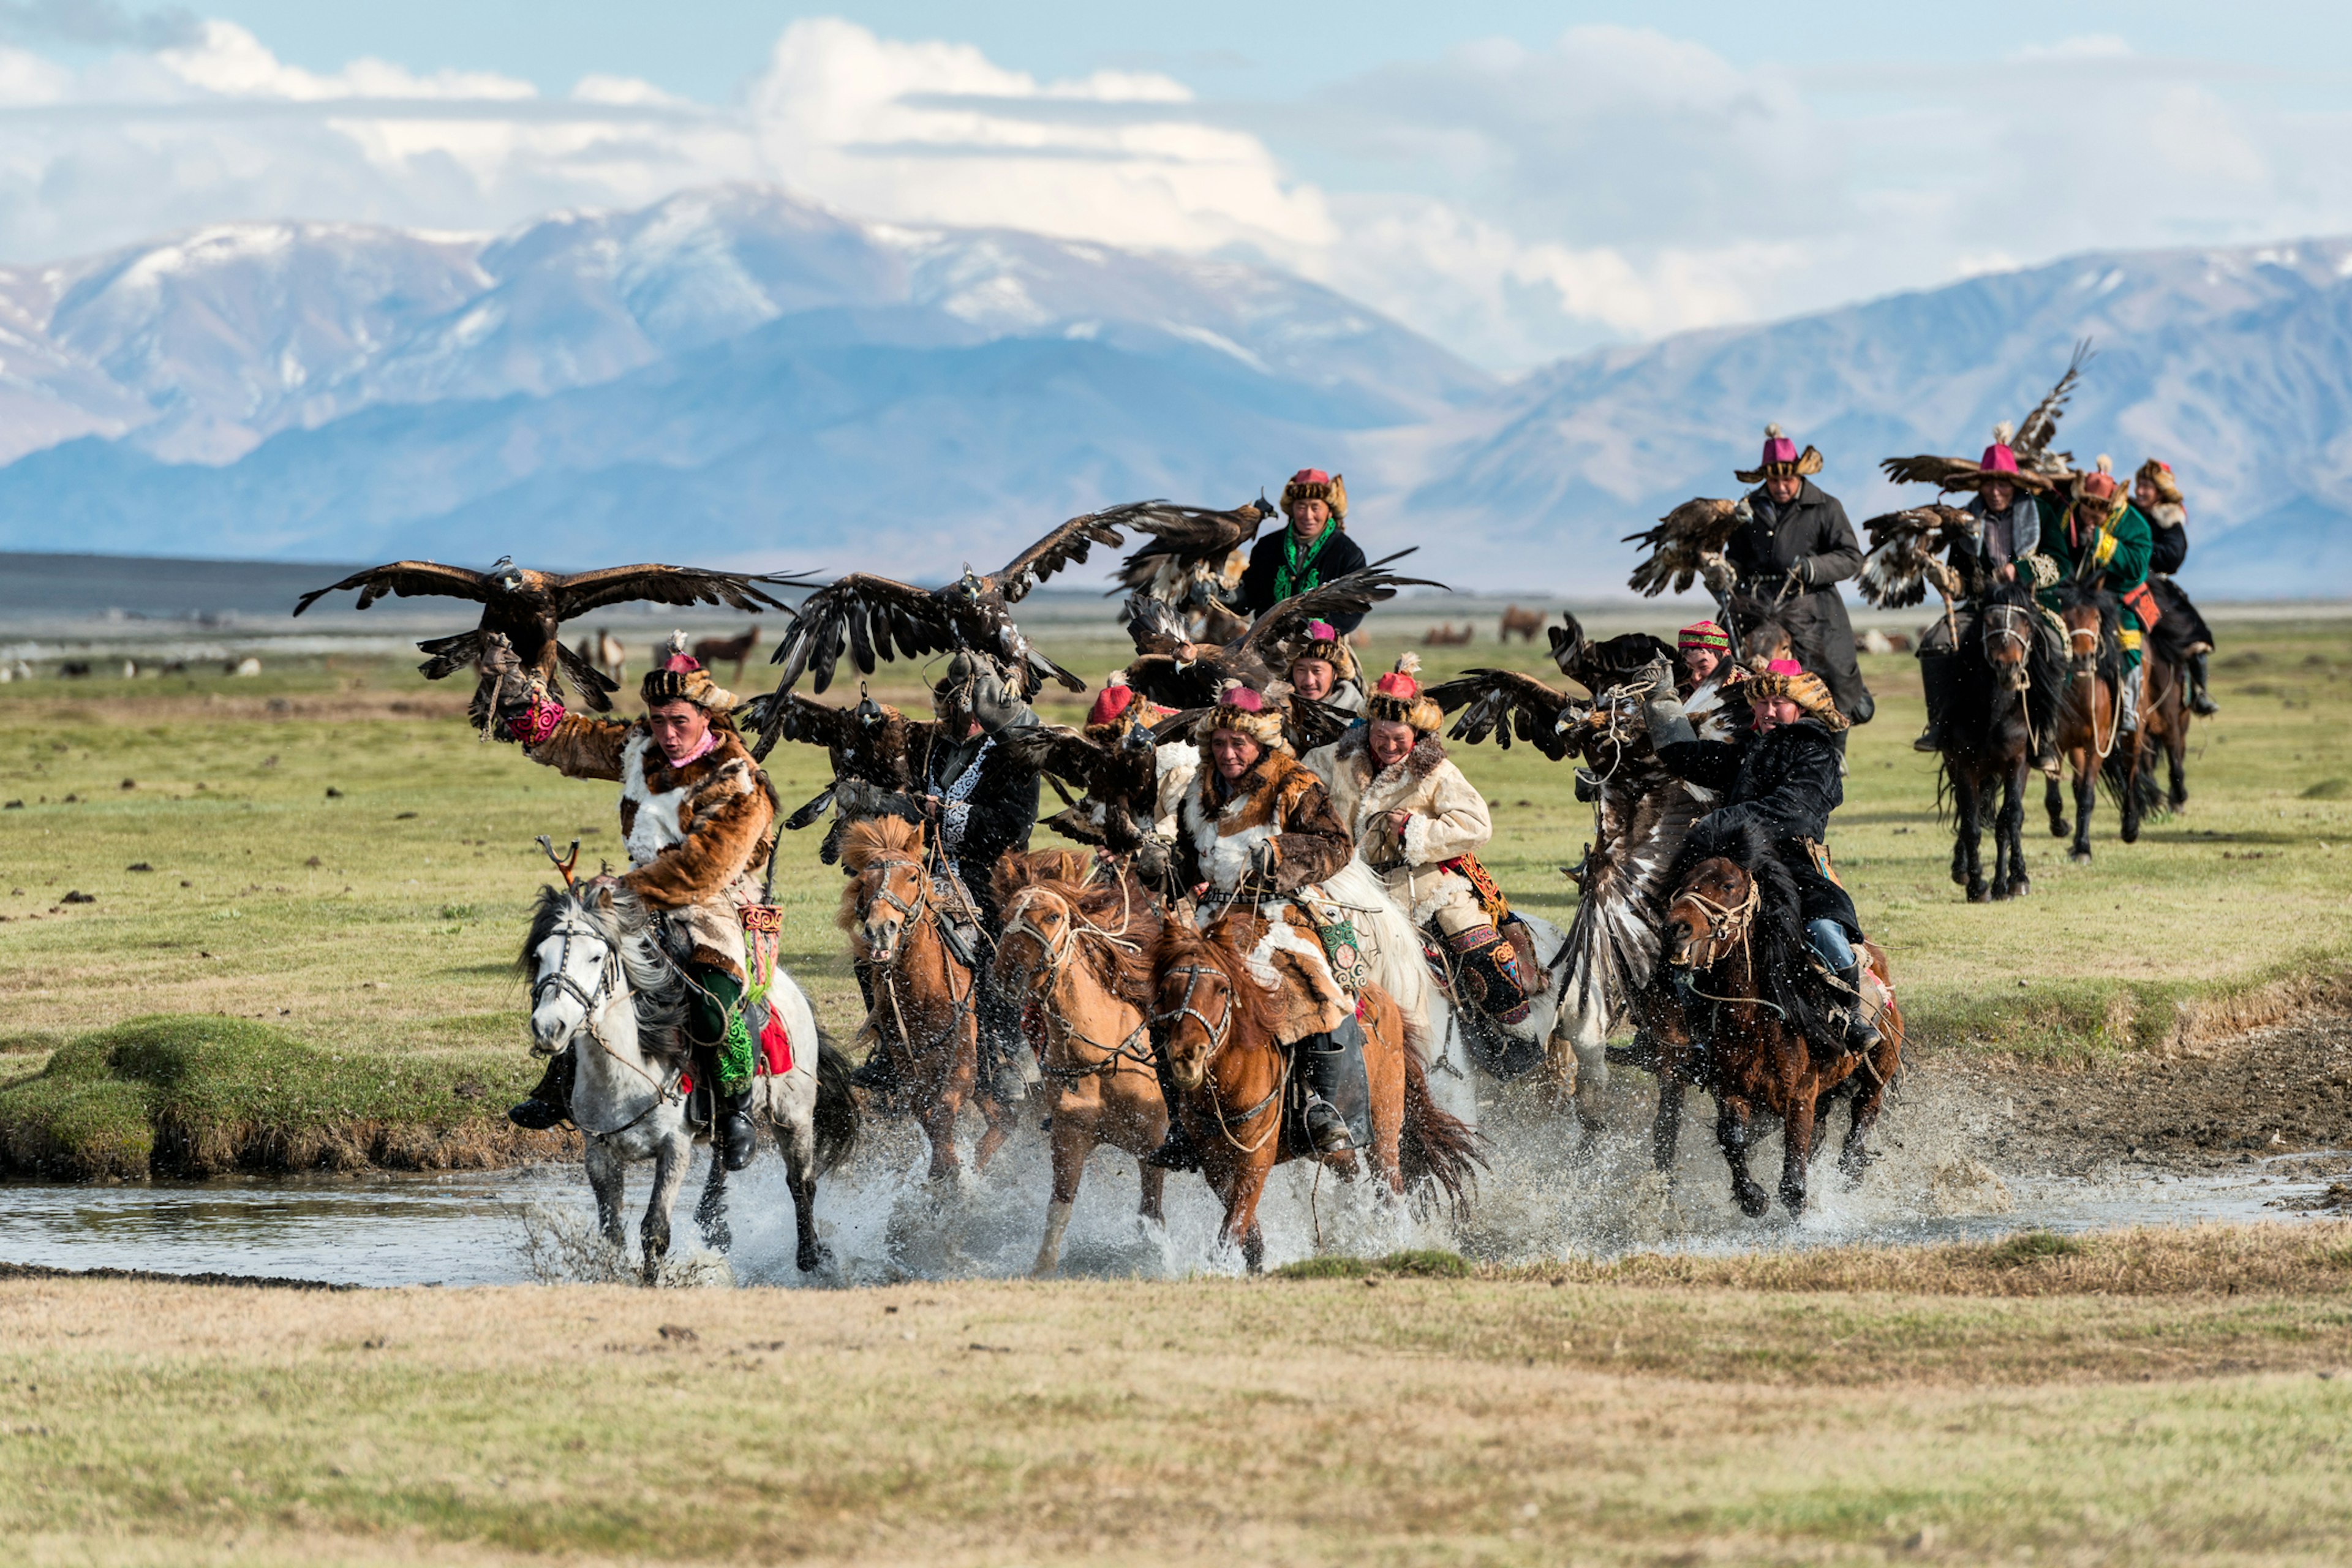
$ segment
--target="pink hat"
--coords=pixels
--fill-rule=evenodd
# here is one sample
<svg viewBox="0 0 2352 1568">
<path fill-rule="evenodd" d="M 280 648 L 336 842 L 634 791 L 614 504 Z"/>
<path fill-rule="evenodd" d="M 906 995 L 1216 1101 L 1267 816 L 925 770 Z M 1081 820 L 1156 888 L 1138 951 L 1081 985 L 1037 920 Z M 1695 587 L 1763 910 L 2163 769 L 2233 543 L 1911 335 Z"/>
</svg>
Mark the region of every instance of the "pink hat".
<svg viewBox="0 0 2352 1568">
<path fill-rule="evenodd" d="M 1988 475 L 2015 476 L 2020 470 L 2013 450 L 2006 442 L 1998 440 L 1985 449 L 1978 467 Z"/>
<path fill-rule="evenodd" d="M 1779 426 L 1775 426 L 1770 428 L 1763 444 L 1759 463 L 1767 468 L 1778 464 L 1795 464 L 1800 454 L 1794 441 L 1781 434 Z"/>
<path fill-rule="evenodd" d="M 1793 677 L 1804 674 L 1803 667 L 1797 660 L 1782 658 L 1769 661 L 1766 673 L 1776 676 Z"/>
</svg>

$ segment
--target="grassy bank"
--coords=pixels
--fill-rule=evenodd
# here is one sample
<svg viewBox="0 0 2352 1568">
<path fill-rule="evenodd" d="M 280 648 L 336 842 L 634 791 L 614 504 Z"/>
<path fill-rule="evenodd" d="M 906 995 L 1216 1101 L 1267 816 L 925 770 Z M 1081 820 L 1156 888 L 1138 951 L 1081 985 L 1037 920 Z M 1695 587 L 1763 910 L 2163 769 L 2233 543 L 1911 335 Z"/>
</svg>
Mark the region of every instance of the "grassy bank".
<svg viewBox="0 0 2352 1568">
<path fill-rule="evenodd" d="M 0 1082 L 87 1033 L 155 1014 L 266 1023 L 316 1053 L 256 1099 L 252 1157 L 346 1159 L 350 1105 L 386 1080 L 436 1085 L 489 1149 L 504 1088 L 523 1075 L 523 991 L 508 963 L 532 892 L 550 874 L 531 837 L 582 838 L 586 860 L 620 858 L 613 786 L 566 781 L 470 736 L 456 685 L 426 686 L 398 660 L 312 658 L 274 663 L 260 679 L 40 681 L 0 686 Z M 1947 878 L 1950 836 L 1935 817 L 1932 766 L 1908 748 L 1919 721 L 1916 668 L 1906 657 L 1864 659 L 1881 713 L 1853 738 L 1847 805 L 1833 821 L 1837 861 L 1874 935 L 1889 948 L 1920 1049 L 1963 1047 L 2078 1061 L 2263 1016 L 2352 968 L 2342 889 L 2352 864 L 2352 704 L 2340 623 L 2224 623 L 2215 683 L 2225 712 L 2198 728 L 2189 808 L 2125 847 L 2102 802 L 2092 865 L 2070 866 L 2032 807 L 2027 825 L 2034 894 L 2021 905 L 1966 906 Z M 1573 893 L 1558 871 L 1591 835 L 1566 771 L 1529 752 L 1476 748 L 1461 759 L 1495 804 L 1499 836 L 1488 860 L 1520 905 L 1565 921 Z M 89 1077 L 87 1053 L 59 1055 L 40 1086 L 0 1090 L 0 1148 L 88 1149 L 87 1169 L 132 1170 L 137 1147 L 178 1148 L 144 1079 Z M 832 917 L 840 881 L 816 861 L 814 831 L 787 838 L 776 890 L 787 915 L 784 957 L 843 1033 L 856 994 Z M 794 805 L 822 784 L 822 754 L 787 747 L 770 762 L 781 794 Z M 1535 668 L 1535 654 L 1475 646 L 1430 651 L 1433 675 L 1497 659 Z M 1118 662 L 1117 643 L 1057 640 L 1055 655 L 1093 679 Z M 905 667 L 887 667 L 878 697 L 919 704 Z M 1047 716 L 1074 722 L 1080 705 L 1057 697 Z M 499 1091 L 460 1100 L 460 1080 Z M 417 1135 L 456 1135 L 426 1119 Z M 1397 651 L 1375 641 L 1376 668 Z"/>
<path fill-rule="evenodd" d="M 2352 1431 L 2351 1313 L 2342 1306 L 2346 1226 L 2084 1239 L 2074 1255 L 1992 1257 L 1980 1248 L 1809 1255 L 1793 1279 L 1687 1273 L 1685 1260 L 1628 1260 L 1611 1276 L 1352 1279 L 924 1285 L 794 1297 L 597 1288 L 328 1294 L 54 1279 L 0 1283 L 0 1525 L 31 1562 L 676 1561 L 1603 1563 L 2064 1560 L 2125 1563 L 2332 1562 L 2352 1524 L 2339 1456 Z M 2226 1251 L 2268 1271 L 2260 1288 L 2181 1287 Z M 2080 1289 L 2057 1271 L 2095 1267 L 2111 1246 L 2139 1261 Z M 2047 1272 L 2045 1293 L 1993 1288 Z"/>
</svg>

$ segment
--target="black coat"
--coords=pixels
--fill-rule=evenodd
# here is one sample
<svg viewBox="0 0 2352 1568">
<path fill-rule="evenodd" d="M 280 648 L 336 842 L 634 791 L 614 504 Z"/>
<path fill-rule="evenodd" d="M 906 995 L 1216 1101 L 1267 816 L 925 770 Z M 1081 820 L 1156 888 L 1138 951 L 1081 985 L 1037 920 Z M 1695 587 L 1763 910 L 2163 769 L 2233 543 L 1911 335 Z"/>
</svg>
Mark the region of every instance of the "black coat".
<svg viewBox="0 0 2352 1568">
<path fill-rule="evenodd" d="M 1241 582 L 1241 592 L 1247 612 L 1254 617 L 1264 614 L 1276 604 L 1276 579 L 1283 562 L 1285 543 L 1289 531 L 1286 527 L 1256 542 L 1252 550 L 1250 561 Z M 1327 584 L 1342 575 L 1366 566 L 1368 558 L 1353 540 L 1335 524 L 1328 524 L 1311 570 L 1318 585 Z M 1330 624 L 1343 636 L 1352 632 L 1365 617 L 1360 615 L 1331 617 Z"/>
<path fill-rule="evenodd" d="M 1724 802 L 1694 826 L 1685 854 L 1715 852 L 1709 846 L 1730 846 L 1751 822 L 1770 835 L 1776 857 L 1790 872 L 1800 891 L 1804 920 L 1830 919 L 1841 924 L 1854 942 L 1864 936 L 1852 899 L 1817 868 L 1806 840 L 1825 844 L 1829 816 L 1843 801 L 1839 751 L 1833 732 L 1816 721 L 1805 720 L 1734 742 L 1688 742 L 1667 745 L 1657 752 L 1665 768 L 1687 781 L 1717 793 Z"/>
<path fill-rule="evenodd" d="M 1026 849 L 1037 815 L 1040 796 L 1040 771 L 1003 748 L 991 748 L 980 763 L 980 779 L 965 799 L 961 838 L 950 854 L 961 879 L 979 907 L 982 924 L 992 940 L 1001 931 L 1001 915 L 995 904 L 992 879 L 996 863 L 1007 850 Z M 941 740 L 935 726 L 929 732 L 933 742 L 913 760 L 923 777 L 927 792 L 943 797 L 969 760 Z M 942 820 L 930 827 L 944 842 L 947 826 Z"/>
<path fill-rule="evenodd" d="M 1744 636 L 1759 619 L 1770 618 L 1788 629 L 1798 662 L 1824 679 L 1839 710 L 1851 723 L 1867 722 L 1875 708 L 1859 673 L 1851 623 L 1836 584 L 1859 574 L 1864 558 L 1841 501 L 1805 479 L 1797 497 L 1785 509 L 1775 504 L 1761 486 L 1748 497 L 1754 518 L 1728 542 L 1726 553 L 1741 578 L 1733 604 Z"/>
</svg>

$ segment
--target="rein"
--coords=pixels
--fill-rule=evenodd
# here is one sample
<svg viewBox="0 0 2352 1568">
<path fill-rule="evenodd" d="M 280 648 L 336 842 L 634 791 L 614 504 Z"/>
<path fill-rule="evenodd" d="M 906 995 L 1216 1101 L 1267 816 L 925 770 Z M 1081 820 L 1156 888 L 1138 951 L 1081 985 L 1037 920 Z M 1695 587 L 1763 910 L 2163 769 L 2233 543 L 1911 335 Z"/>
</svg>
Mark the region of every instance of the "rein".
<svg viewBox="0 0 2352 1568">
<path fill-rule="evenodd" d="M 999 950 L 1016 936 L 1025 936 L 1036 943 L 1045 962 L 1043 967 L 1050 993 L 1062 985 L 1069 961 L 1086 936 L 1134 952 L 1140 946 L 1080 915 L 1066 899 L 1044 888 L 1029 888 L 1015 896 L 1009 909 L 1020 911 L 1008 919 L 998 941 Z M 1149 1020 L 1139 1020 L 1136 1028 L 1116 1045 L 1097 1041 L 1076 1027 L 1064 1012 L 1047 1012 L 1049 1025 L 1057 1026 L 1066 1044 L 1074 1040 L 1103 1054 L 1099 1060 L 1080 1068 L 1059 1068 L 1041 1063 L 1041 1069 L 1048 1076 L 1070 1083 L 1117 1070 L 1124 1061 L 1150 1071 L 1155 1064 L 1148 1046 L 1139 1050 L 1139 1042 L 1149 1042 Z M 1030 905 L 1048 898 L 1063 909 L 1066 919 L 1063 938 L 1058 943 L 1029 917 Z M 1129 1005 L 1106 984 L 1102 989 L 1118 1005 Z M 1091 975 L 1100 985 L 1102 977 Z"/>
<path fill-rule="evenodd" d="M 1236 1005 L 1229 988 L 1223 1016 L 1213 1023 L 1192 1004 L 1199 979 L 1213 972 L 1208 965 L 1191 963 L 1168 972 L 1170 975 L 1181 973 L 1186 977 L 1185 993 L 1178 1009 L 1155 1011 L 1152 1023 L 1179 1022 L 1188 1017 L 1199 1021 L 1212 1044 L 1202 1064 L 1204 1080 L 1227 1043 Z M 1208 1098 L 1222 1137 L 1230 1146 L 1244 1155 L 1254 1155 L 1281 1131 L 1278 1117 L 1253 1142 L 1244 1144 L 1234 1135 L 1234 1126 L 1245 1126 L 1277 1102 L 1288 1085 L 1290 1068 L 1289 1053 L 1277 1051 L 1282 1062 L 1275 1088 L 1247 1110 L 1229 1119 L 1213 1087 Z"/>
<path fill-rule="evenodd" d="M 609 1006 L 630 997 L 619 950 L 599 931 L 584 930 L 567 919 L 562 927 L 559 952 L 554 971 L 534 978 L 530 994 L 534 1013 L 550 990 L 568 994 L 582 1004 L 583 1015 L 554 1049 L 559 1052 L 583 1032 L 605 1057 L 635 1073 L 653 1090 L 655 1098 L 635 1116 L 610 1129 L 593 1130 L 572 1119 L 584 1137 L 610 1138 L 631 1130 L 664 1106 L 679 1100 L 676 1088 L 680 1075 L 675 1068 L 657 1080 L 637 1063 L 615 1052 L 598 1026 L 597 1016 Z M 569 945 L 573 936 L 592 937 L 605 950 L 597 982 L 593 988 L 583 987 L 568 972 Z"/>
<path fill-rule="evenodd" d="M 887 903 L 902 916 L 909 931 L 920 928 L 927 916 L 935 928 L 940 923 L 937 906 L 931 895 L 929 872 L 922 862 L 903 855 L 886 855 L 869 862 L 868 868 L 884 868 L 886 876 L 857 906 L 861 922 L 875 901 Z M 898 1029 L 899 1041 L 910 1060 L 933 1048 L 959 1028 L 973 1007 L 978 978 L 974 975 L 959 996 L 954 981 L 954 964 L 943 938 L 938 940 L 943 984 L 951 1006 L 947 1023 L 919 1044 L 908 1033 L 898 994 L 897 977 L 907 951 L 903 932 L 898 949 L 884 967 L 881 979 Z M 898 867 L 913 868 L 919 889 L 911 907 L 890 889 L 886 873 Z"/>
</svg>

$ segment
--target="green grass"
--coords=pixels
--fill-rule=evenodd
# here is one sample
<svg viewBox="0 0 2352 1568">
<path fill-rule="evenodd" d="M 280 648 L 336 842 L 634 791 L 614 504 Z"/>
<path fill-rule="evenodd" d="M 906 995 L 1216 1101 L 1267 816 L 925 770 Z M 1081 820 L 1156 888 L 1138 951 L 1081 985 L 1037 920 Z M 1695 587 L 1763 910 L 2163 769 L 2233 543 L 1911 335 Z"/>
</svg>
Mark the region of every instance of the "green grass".
<svg viewBox="0 0 2352 1568">
<path fill-rule="evenodd" d="M 264 677 L 31 682 L 0 687 L 0 1074 L 92 1030 L 153 1015 L 258 1020 L 323 1053 L 310 1066 L 332 1089 L 275 1102 L 289 1134 L 326 1125 L 324 1106 L 383 1067 L 489 1081 L 492 1058 L 524 1073 L 524 990 L 509 964 L 534 891 L 551 874 L 532 838 L 582 839 L 583 862 L 621 858 L 613 785 L 563 780 L 467 730 L 458 683 L 427 686 L 399 660 L 331 658 L 277 661 Z M 2352 661 L 2336 650 L 2341 623 L 2224 622 L 2214 686 L 2225 711 L 2194 731 L 2189 808 L 2124 847 L 2105 800 L 2095 816 L 2095 861 L 2074 867 L 2043 826 L 2037 791 L 2026 821 L 2033 895 L 2016 904 L 1968 906 L 1948 878 L 1951 834 L 1936 817 L 1932 764 L 1908 749 L 1920 720 L 1915 662 L 1903 655 L 1864 659 L 1880 715 L 1853 736 L 1847 804 L 1832 821 L 1832 850 L 1871 934 L 1889 951 L 1917 1049 L 1965 1047 L 2076 1060 L 2161 1042 L 2189 1005 L 2254 997 L 2283 984 L 2352 971 L 2344 889 L 2351 871 Z M 1573 802 L 1568 768 L 1493 746 L 1455 751 L 1496 808 L 1490 866 L 1520 907 L 1565 921 L 1574 889 L 1559 874 L 1591 837 L 1591 810 Z M 817 862 L 816 830 L 786 837 L 775 889 L 787 919 L 783 954 L 831 1026 L 845 1035 L 856 994 L 834 918 L 841 879 Z M 119 1119 L 143 1091 L 56 1079 L 53 1128 L 105 1126 L 91 1163 L 110 1170 L 135 1158 L 136 1141 Z M 824 782 L 822 753 L 786 746 L 769 763 L 782 797 L 796 806 Z M 1430 678 L 1496 661 L 1549 673 L 1537 653 L 1484 645 L 1428 650 Z M 1120 661 L 1109 635 L 1047 639 L 1053 653 L 1093 681 Z M 882 700 L 919 705 L 918 673 L 900 664 L 873 684 Z M 1055 694 L 1045 716 L 1076 723 L 1084 701 Z M 1394 658 L 1375 618 L 1371 668 Z M 487 1098 L 465 1112 L 487 1127 L 499 1109 Z"/>
</svg>

